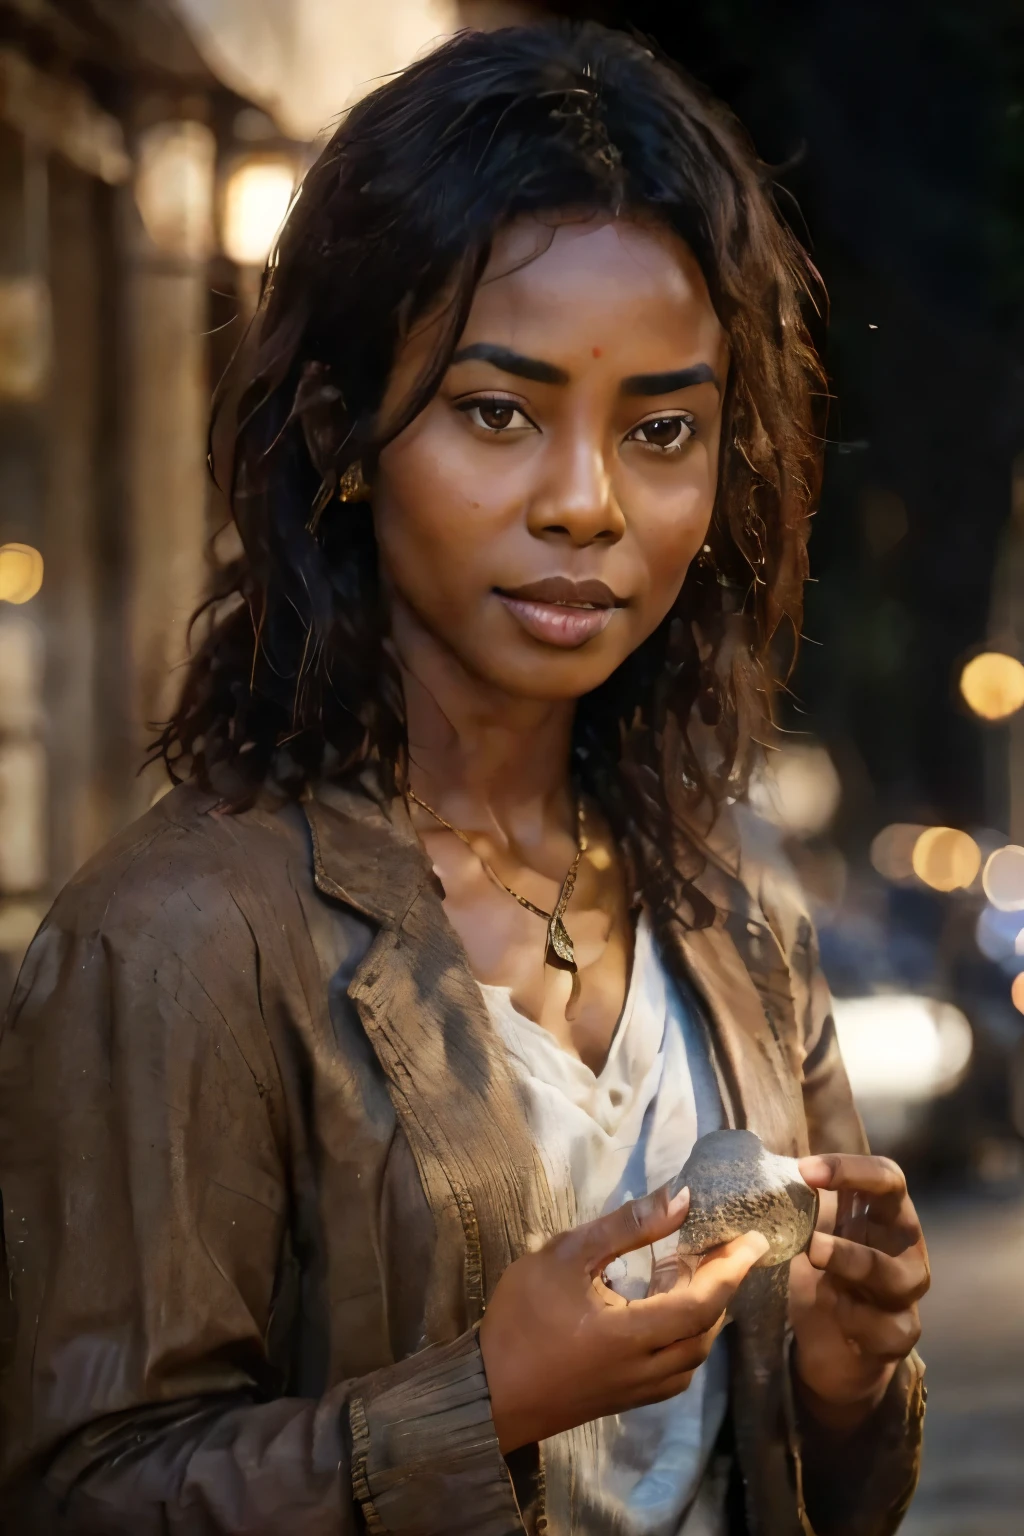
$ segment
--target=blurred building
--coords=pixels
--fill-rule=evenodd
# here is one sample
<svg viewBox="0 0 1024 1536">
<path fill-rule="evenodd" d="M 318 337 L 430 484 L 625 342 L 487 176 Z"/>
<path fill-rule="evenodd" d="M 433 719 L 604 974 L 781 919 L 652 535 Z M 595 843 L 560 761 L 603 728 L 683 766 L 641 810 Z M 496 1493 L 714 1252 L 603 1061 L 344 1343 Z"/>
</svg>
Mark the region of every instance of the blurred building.
<svg viewBox="0 0 1024 1536">
<path fill-rule="evenodd" d="M 211 287 L 233 271 L 216 250 L 219 173 L 244 146 L 235 128 L 248 114 L 269 141 L 275 126 L 214 76 L 171 6 L 87 0 L 56 4 L 3 0 L 0 21 L 0 991 L 53 892 L 108 836 L 150 802 L 156 783 L 137 774 L 151 722 L 165 714 L 191 611 L 200 593 L 209 518 L 204 445 L 211 369 Z"/>
</svg>

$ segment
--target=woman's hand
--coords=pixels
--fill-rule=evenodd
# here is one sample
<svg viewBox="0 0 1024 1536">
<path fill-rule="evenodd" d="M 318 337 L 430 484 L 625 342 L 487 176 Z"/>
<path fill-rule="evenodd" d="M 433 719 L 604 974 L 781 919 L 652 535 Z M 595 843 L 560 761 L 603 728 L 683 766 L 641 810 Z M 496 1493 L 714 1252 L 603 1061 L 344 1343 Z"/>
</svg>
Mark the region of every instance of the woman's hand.
<svg viewBox="0 0 1024 1536">
<path fill-rule="evenodd" d="M 600 1218 L 550 1240 L 543 1248 L 512 1263 L 500 1279 L 480 1326 L 480 1342 L 499 1444 L 504 1453 L 588 1421 L 676 1395 L 688 1386 L 693 1372 L 705 1360 L 722 1325 L 726 1306 L 751 1265 L 768 1250 L 762 1235 L 751 1233 L 715 1250 L 691 1270 L 682 1268 L 674 1286 L 629 1303 L 602 1282 L 602 1271 L 613 1258 L 648 1245 L 676 1231 L 685 1219 L 690 1195 L 686 1189 L 670 1201 L 666 1187 Z"/>
<path fill-rule="evenodd" d="M 916 1344 L 921 1332 L 917 1304 L 931 1282 L 923 1234 L 900 1167 L 886 1158 L 863 1155 L 830 1154 L 802 1159 L 799 1169 L 808 1183 L 822 1191 L 821 1216 L 807 1253 L 792 1261 L 790 1272 L 790 1312 L 795 1341 L 795 1371 L 808 1407 L 823 1423 L 837 1429 L 854 1429 L 880 1403 L 898 1364 Z"/>
</svg>

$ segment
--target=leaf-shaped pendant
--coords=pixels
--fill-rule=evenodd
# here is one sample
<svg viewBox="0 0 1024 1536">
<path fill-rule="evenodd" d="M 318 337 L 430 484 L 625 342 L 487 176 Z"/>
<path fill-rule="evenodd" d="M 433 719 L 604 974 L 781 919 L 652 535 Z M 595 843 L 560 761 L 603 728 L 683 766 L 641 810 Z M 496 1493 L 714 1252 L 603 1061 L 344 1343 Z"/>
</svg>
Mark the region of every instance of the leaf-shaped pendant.
<svg viewBox="0 0 1024 1536">
<path fill-rule="evenodd" d="M 561 965 L 575 972 L 577 968 L 572 941 L 561 918 L 556 915 L 551 918 L 548 929 L 548 945 L 549 951 L 554 953 Z"/>
</svg>

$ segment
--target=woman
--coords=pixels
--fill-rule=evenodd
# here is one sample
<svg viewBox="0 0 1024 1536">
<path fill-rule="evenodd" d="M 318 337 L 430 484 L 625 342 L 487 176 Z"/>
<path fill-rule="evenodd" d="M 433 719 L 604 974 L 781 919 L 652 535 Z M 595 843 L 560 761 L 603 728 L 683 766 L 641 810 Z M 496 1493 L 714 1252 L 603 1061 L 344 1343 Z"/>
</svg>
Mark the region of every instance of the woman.
<svg viewBox="0 0 1024 1536">
<path fill-rule="evenodd" d="M 460 36 L 353 110 L 305 181 L 270 272 L 257 328 L 223 388 L 213 445 L 245 552 L 226 575 L 163 750 L 187 779 L 70 884 L 31 949 L 2 1043 L 6 1247 L 17 1326 L 3 1428 L 8 1496 L 24 1530 L 303 1536 L 316 1532 L 879 1533 L 895 1530 L 913 1488 L 923 1412 L 916 1301 L 928 1283 L 924 1244 L 898 1168 L 868 1156 L 843 1072 L 808 924 L 772 873 L 745 868 L 730 821 L 769 707 L 772 638 L 797 626 L 818 454 L 812 405 L 822 386 L 800 313 L 811 278 L 734 123 L 640 44 L 591 27 Z M 753 1233 L 681 1273 L 672 1253 L 688 1200 L 676 1177 L 700 1132 L 743 1125 L 801 1164 L 835 1221 L 791 1267 L 790 1330 Z"/>
</svg>

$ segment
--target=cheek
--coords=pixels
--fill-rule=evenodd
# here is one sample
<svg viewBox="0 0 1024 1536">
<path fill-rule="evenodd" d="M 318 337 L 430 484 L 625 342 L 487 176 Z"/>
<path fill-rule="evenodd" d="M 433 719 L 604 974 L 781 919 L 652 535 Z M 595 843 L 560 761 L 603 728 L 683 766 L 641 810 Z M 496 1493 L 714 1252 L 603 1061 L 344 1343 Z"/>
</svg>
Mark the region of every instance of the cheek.
<svg viewBox="0 0 1024 1536">
<path fill-rule="evenodd" d="M 384 452 L 374 490 L 374 520 L 382 566 L 387 577 L 405 594 L 462 590 L 471 583 L 501 519 L 474 491 L 479 478 L 462 471 L 459 442 L 446 441 L 445 434 L 423 432 L 413 436 L 407 434 Z"/>
<path fill-rule="evenodd" d="M 691 482 L 672 493 L 648 498 L 633 520 L 634 536 L 645 573 L 646 605 L 655 627 L 675 601 L 690 565 L 706 541 L 714 502 L 715 487 L 713 481 L 703 478 L 699 484 Z"/>
</svg>

